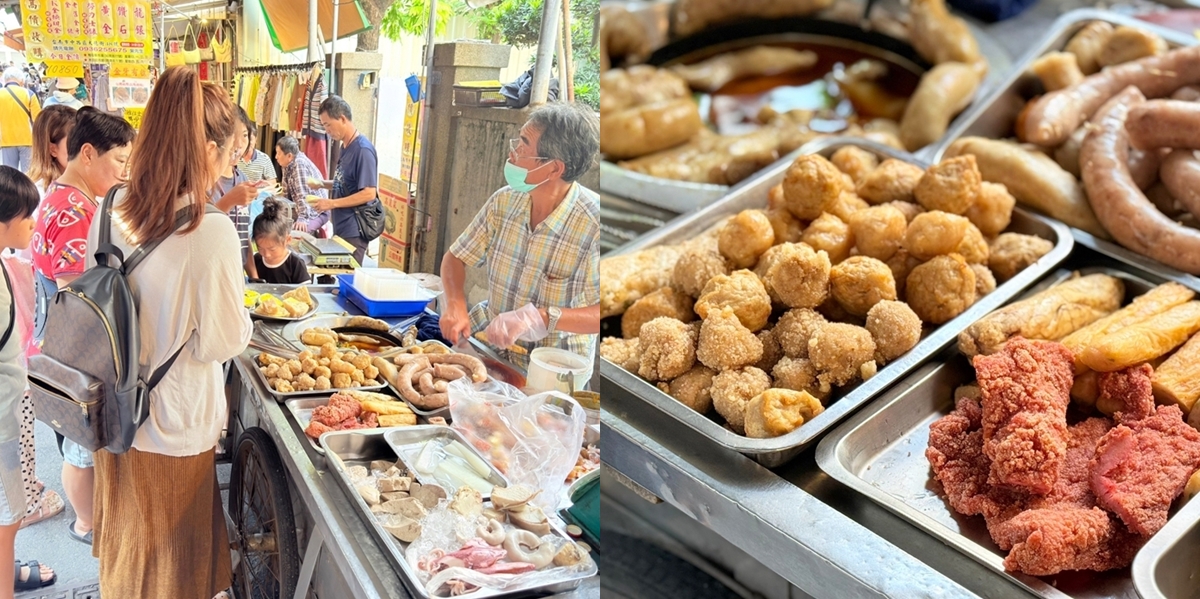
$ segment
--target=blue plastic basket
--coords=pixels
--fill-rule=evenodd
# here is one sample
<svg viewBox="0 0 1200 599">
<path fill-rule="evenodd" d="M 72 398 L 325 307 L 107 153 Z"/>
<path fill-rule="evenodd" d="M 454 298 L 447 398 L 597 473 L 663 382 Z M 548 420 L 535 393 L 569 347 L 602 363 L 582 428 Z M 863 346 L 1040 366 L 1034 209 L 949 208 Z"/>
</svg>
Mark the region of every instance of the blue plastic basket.
<svg viewBox="0 0 1200 599">
<path fill-rule="evenodd" d="M 337 275 L 340 293 L 368 316 L 377 318 L 410 316 L 420 314 L 434 297 L 419 300 L 399 301 L 379 301 L 369 299 L 353 286 L 353 275 Z"/>
</svg>

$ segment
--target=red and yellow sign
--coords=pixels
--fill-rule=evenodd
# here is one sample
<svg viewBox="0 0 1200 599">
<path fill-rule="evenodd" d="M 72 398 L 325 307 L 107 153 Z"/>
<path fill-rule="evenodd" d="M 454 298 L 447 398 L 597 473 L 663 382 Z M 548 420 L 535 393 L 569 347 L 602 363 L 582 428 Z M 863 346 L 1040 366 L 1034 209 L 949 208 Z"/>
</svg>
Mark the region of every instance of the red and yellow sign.
<svg viewBox="0 0 1200 599">
<path fill-rule="evenodd" d="M 151 5 L 149 0 L 21 0 L 24 19 L 24 32 L 27 60 L 34 62 L 132 64 L 149 65 L 153 59 Z"/>
</svg>

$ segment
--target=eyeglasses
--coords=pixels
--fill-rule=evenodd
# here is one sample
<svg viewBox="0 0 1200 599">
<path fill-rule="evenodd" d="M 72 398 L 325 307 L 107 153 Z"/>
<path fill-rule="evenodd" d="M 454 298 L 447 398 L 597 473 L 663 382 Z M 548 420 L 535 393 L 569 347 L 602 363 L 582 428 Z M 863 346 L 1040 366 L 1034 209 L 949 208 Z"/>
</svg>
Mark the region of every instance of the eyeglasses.
<svg viewBox="0 0 1200 599">
<path fill-rule="evenodd" d="M 545 161 L 550 160 L 550 158 L 534 156 L 523 156 L 518 153 L 518 148 L 524 145 L 522 139 L 518 138 L 511 138 L 509 141 L 510 151 L 514 154 L 521 158 L 528 158 Z"/>
</svg>

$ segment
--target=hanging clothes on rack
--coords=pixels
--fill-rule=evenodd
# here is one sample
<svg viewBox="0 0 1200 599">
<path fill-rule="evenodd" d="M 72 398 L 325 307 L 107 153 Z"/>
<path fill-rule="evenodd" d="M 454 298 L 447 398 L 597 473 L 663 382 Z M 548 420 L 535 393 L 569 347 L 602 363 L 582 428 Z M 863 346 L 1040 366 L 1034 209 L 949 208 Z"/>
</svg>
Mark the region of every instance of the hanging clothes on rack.
<svg viewBox="0 0 1200 599">
<path fill-rule="evenodd" d="M 319 118 L 319 111 L 321 103 L 329 96 L 322 75 L 322 71 L 319 66 L 314 68 L 310 78 L 310 85 L 303 129 L 306 143 L 304 152 L 317 166 L 324 177 L 328 178 L 328 141 L 327 134 Z"/>
</svg>

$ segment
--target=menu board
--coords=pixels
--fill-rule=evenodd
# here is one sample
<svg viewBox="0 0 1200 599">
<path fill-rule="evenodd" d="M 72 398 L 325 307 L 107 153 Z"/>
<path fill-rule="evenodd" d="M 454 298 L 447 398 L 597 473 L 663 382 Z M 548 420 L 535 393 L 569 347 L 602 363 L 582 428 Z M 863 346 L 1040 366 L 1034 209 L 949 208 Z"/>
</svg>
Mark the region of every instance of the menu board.
<svg viewBox="0 0 1200 599">
<path fill-rule="evenodd" d="M 153 59 L 152 38 L 153 32 L 150 0 L 21 0 L 27 61 L 36 62 L 130 64 L 149 64 Z"/>
</svg>

